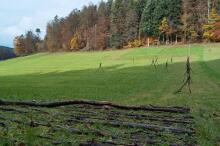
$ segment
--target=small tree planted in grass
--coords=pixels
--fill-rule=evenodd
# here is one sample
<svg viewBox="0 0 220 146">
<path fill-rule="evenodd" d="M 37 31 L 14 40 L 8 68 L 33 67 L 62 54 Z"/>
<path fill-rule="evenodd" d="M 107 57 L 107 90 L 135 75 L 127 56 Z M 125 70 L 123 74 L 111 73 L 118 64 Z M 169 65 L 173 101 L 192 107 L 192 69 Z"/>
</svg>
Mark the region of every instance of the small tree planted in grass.
<svg viewBox="0 0 220 146">
<path fill-rule="evenodd" d="M 192 79 L 191 76 L 192 69 L 190 63 L 190 57 L 187 57 L 186 67 L 186 71 L 184 75 L 185 75 L 184 79 L 184 83 L 183 84 L 179 89 L 180 90 L 178 90 L 174 93 L 178 93 L 182 92 L 182 90 L 185 86 L 189 86 L 188 87 L 190 94 L 192 93 L 191 88 Z"/>
</svg>

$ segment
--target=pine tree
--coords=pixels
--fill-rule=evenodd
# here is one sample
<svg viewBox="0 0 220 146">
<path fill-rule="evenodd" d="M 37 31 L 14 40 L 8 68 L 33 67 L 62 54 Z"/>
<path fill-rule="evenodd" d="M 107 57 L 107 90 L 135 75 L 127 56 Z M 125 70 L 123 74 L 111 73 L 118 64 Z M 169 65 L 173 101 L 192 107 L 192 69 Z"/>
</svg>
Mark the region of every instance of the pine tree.
<svg viewBox="0 0 220 146">
<path fill-rule="evenodd" d="M 123 34 L 125 31 L 126 13 L 126 7 L 127 1 L 125 0 L 115 0 L 112 6 L 111 13 L 112 11 L 111 18 L 111 34 L 110 43 L 111 47 L 118 48 L 124 47 L 123 46 L 125 40 L 123 36 Z"/>
<path fill-rule="evenodd" d="M 132 41 L 137 38 L 138 38 L 138 29 L 139 27 L 138 16 L 137 12 L 135 8 L 135 1 L 133 0 L 129 0 L 129 2 L 126 15 L 126 21 L 125 26 L 126 28 L 124 36 L 126 39 L 125 41 L 127 42 Z"/>
<path fill-rule="evenodd" d="M 166 2 L 168 8 L 166 16 L 167 16 L 169 22 L 170 28 L 171 41 L 174 42 L 175 39 L 176 43 L 177 43 L 178 36 L 178 32 L 179 34 L 181 29 L 182 24 L 181 22 L 182 8 L 181 10 L 182 6 L 182 0 L 167 0 L 167 4 Z"/>
<path fill-rule="evenodd" d="M 154 26 L 155 22 L 154 10 L 155 10 L 156 6 L 155 0 L 148 0 L 146 3 L 146 5 L 142 14 L 140 25 L 140 29 L 141 33 L 148 35 L 146 36 L 151 36 L 156 34 Z"/>
<path fill-rule="evenodd" d="M 181 14 L 181 0 L 175 0 L 177 1 L 169 0 L 156 0 L 158 1 L 152 0 L 148 0 L 146 3 L 146 5 L 142 15 L 141 24 L 141 29 L 142 33 L 144 33 L 150 36 L 159 36 L 159 26 L 161 22 L 164 17 L 167 17 L 171 27 L 171 30 L 174 30 L 170 33 L 176 33 L 176 31 L 181 23 L 181 18 L 180 20 Z"/>
</svg>

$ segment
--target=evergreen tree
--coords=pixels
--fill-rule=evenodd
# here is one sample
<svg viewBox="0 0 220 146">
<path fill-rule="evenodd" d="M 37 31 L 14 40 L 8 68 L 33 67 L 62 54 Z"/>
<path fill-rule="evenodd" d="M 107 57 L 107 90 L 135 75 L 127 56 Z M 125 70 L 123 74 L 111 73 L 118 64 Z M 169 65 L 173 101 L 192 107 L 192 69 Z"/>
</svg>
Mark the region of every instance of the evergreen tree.
<svg viewBox="0 0 220 146">
<path fill-rule="evenodd" d="M 146 5 L 142 14 L 140 25 L 140 29 L 141 33 L 148 35 L 146 36 L 151 36 L 156 34 L 154 24 L 155 24 L 155 20 L 154 11 L 156 7 L 156 5 L 155 0 L 148 0 L 146 3 Z"/>
<path fill-rule="evenodd" d="M 124 37 L 127 39 L 124 41 L 128 42 L 133 40 L 137 38 L 138 36 L 138 29 L 139 27 L 138 16 L 137 12 L 135 8 L 135 1 L 133 0 L 129 0 L 129 2 L 126 15 L 126 21 L 125 25 L 126 29 L 124 35 Z"/>
<path fill-rule="evenodd" d="M 111 38 L 110 43 L 111 47 L 120 48 L 123 46 L 125 40 L 123 36 L 123 34 L 125 31 L 126 13 L 126 7 L 127 1 L 125 0 L 115 0 L 112 6 L 111 13 L 112 11 L 111 18 Z"/>
<path fill-rule="evenodd" d="M 175 38 L 177 43 L 178 33 L 180 32 L 182 24 L 181 20 L 182 10 L 182 0 L 174 0 L 176 1 L 171 0 L 167 0 L 168 13 L 166 15 L 168 18 L 169 23 L 170 27 L 171 41 L 172 41 L 172 43 Z"/>
</svg>

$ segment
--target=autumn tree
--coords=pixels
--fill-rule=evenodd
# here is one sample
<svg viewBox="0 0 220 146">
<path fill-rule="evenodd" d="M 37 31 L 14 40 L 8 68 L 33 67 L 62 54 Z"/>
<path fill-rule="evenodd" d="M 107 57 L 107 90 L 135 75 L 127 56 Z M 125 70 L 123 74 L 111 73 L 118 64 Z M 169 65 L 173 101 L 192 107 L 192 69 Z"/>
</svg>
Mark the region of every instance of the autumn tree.
<svg viewBox="0 0 220 146">
<path fill-rule="evenodd" d="M 165 42 L 165 35 L 166 37 L 166 43 L 168 40 L 169 30 L 170 28 L 168 20 L 165 16 L 163 19 L 164 20 L 162 20 L 159 28 L 160 32 L 163 36 L 163 42 Z"/>
<path fill-rule="evenodd" d="M 14 51 L 17 56 L 24 56 L 26 53 L 25 43 L 25 39 L 23 35 L 15 37 L 14 42 Z"/>
<path fill-rule="evenodd" d="M 48 50 L 52 52 L 59 51 L 62 49 L 62 44 L 61 37 L 62 39 L 61 30 L 61 20 L 57 17 L 59 16 L 55 16 L 53 21 L 52 19 L 52 21 L 48 23 L 47 28 L 47 34 L 45 39 L 47 46 Z"/>
<path fill-rule="evenodd" d="M 86 41 L 85 43 L 81 38 L 81 37 L 78 32 L 76 32 L 71 40 L 70 44 L 71 48 L 71 51 L 76 51 L 82 49 L 85 45 Z"/>
<path fill-rule="evenodd" d="M 95 46 L 95 39 L 94 37 L 96 33 L 95 27 L 97 23 L 98 18 L 97 7 L 97 6 L 91 3 L 89 6 L 84 6 L 81 12 L 80 17 L 81 22 L 80 23 L 81 27 L 80 31 L 79 29 L 81 37 L 86 41 L 86 47 L 85 45 L 84 49 L 89 50 L 93 50 Z"/>
<path fill-rule="evenodd" d="M 27 33 L 25 35 L 25 49 L 26 47 L 25 51 L 26 49 L 26 54 L 30 54 L 34 53 L 38 51 L 37 44 L 39 41 L 40 43 L 40 38 L 31 31 L 27 31 Z"/>
<path fill-rule="evenodd" d="M 62 39 L 61 37 L 62 43 L 62 47 L 64 51 L 71 51 L 71 47 L 70 44 L 71 40 L 75 33 L 79 30 L 80 24 L 80 11 L 78 9 L 74 9 L 66 18 L 60 26 L 61 28 L 61 33 Z"/>
<path fill-rule="evenodd" d="M 198 39 L 202 39 L 203 32 L 202 25 L 208 22 L 208 1 L 206 0 L 183 0 L 182 8 L 183 10 L 182 21 L 183 25 L 182 30 L 184 33 L 183 37 L 184 36 L 183 40 L 190 40 L 192 36 L 196 36 L 195 40 Z"/>
<path fill-rule="evenodd" d="M 204 37 L 206 41 L 220 41 L 220 17 L 215 9 L 213 8 L 210 14 L 208 23 L 203 25 L 203 28 L 204 32 L 203 37 Z"/>
<path fill-rule="evenodd" d="M 95 38 L 96 43 L 95 45 L 95 49 L 98 50 L 106 50 L 104 49 L 108 48 L 109 44 L 110 23 L 110 16 L 112 0 L 107 3 L 101 1 L 98 8 L 98 19 L 97 24 L 95 30 L 96 31 Z"/>
</svg>

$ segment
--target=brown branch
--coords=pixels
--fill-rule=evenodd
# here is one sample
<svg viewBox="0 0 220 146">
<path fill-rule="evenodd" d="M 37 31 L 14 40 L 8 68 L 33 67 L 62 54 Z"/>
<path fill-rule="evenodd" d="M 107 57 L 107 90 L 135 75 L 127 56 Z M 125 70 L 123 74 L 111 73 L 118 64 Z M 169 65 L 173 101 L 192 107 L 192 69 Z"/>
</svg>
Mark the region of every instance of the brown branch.
<svg viewBox="0 0 220 146">
<path fill-rule="evenodd" d="M 41 107 L 52 108 L 56 107 L 72 105 L 90 105 L 100 107 L 109 107 L 126 110 L 135 110 L 154 111 L 162 112 L 179 113 L 189 113 L 190 111 L 190 109 L 189 108 L 181 107 L 168 107 L 150 106 L 129 106 L 116 104 L 108 102 L 87 101 L 85 100 L 73 100 L 57 102 L 51 102 L 41 103 L 24 101 L 9 101 L 1 100 L 0 98 L 0 106 L 22 106 Z"/>
</svg>

